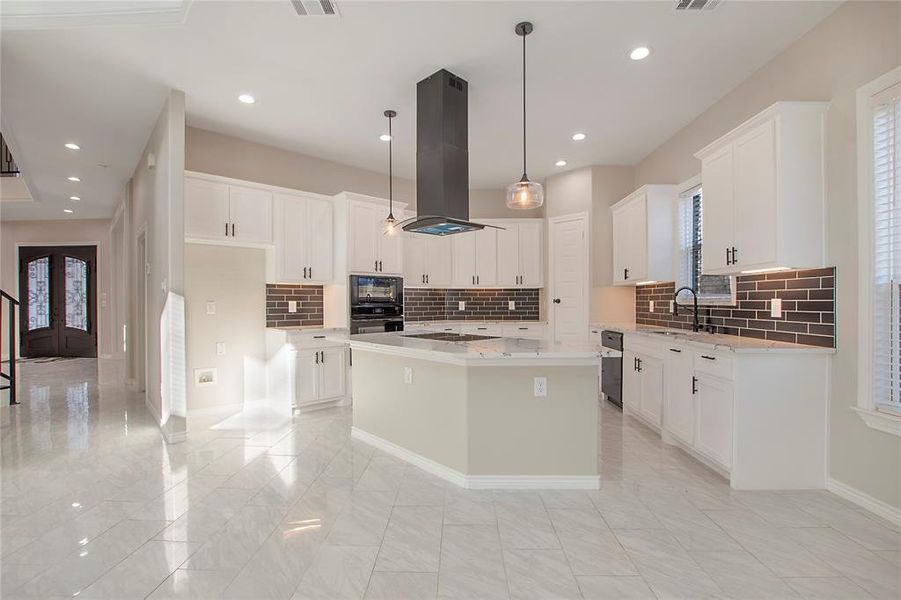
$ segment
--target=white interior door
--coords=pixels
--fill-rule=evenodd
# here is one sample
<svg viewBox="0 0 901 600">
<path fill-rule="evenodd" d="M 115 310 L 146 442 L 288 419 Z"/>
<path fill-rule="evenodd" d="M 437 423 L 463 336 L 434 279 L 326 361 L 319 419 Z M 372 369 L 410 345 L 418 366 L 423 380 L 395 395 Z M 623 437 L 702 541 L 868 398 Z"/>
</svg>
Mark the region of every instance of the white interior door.
<svg viewBox="0 0 901 600">
<path fill-rule="evenodd" d="M 306 199 L 307 207 L 307 226 L 304 234 L 307 239 L 307 263 L 309 280 L 328 282 L 333 279 L 334 273 L 333 261 L 334 255 L 333 225 L 334 213 L 333 204 L 329 201 L 317 198 L 310 198 Z"/>
<path fill-rule="evenodd" d="M 272 193 L 266 190 L 230 185 L 229 190 L 229 210 L 230 232 L 235 239 L 248 242 L 271 243 L 273 238 L 272 233 Z"/>
<path fill-rule="evenodd" d="M 554 340 L 558 342 L 583 342 L 589 339 L 589 297 L 588 238 L 588 214 L 581 214 L 554 218 L 549 221 L 550 269 L 550 299 L 549 312 L 552 319 Z"/>
<path fill-rule="evenodd" d="M 226 228 L 229 220 L 228 211 L 228 185 L 221 183 L 186 177 L 184 205 L 185 211 L 185 237 L 221 239 L 226 238 Z"/>
<path fill-rule="evenodd" d="M 506 287 L 513 287 L 518 285 L 518 278 L 520 274 L 520 257 L 519 226 L 513 223 L 505 222 L 500 224 L 504 229 L 496 230 L 497 244 L 497 284 Z"/>
</svg>

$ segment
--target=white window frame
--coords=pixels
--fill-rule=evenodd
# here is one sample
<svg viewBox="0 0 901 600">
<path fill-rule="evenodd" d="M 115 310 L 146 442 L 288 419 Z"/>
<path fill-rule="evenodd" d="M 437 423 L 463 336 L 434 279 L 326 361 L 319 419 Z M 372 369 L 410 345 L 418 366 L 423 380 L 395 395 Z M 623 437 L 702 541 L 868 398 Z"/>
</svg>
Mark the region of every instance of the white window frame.
<svg viewBox="0 0 901 600">
<path fill-rule="evenodd" d="M 873 135 L 871 97 L 901 82 L 901 67 L 898 67 L 857 90 L 858 230 L 859 267 L 858 364 L 858 384 L 857 405 L 852 407 L 869 427 L 901 437 L 901 416 L 878 408 L 873 389 L 874 372 L 873 359 L 873 338 L 872 331 L 874 326 L 872 285 L 874 270 L 873 232 L 874 228 L 874 195 L 873 182 L 874 166 L 872 158 Z"/>
<path fill-rule="evenodd" d="M 673 221 L 674 225 L 673 240 L 673 272 L 675 276 L 677 288 L 683 285 L 688 285 L 694 288 L 694 282 L 682 282 L 682 264 L 683 254 L 681 246 L 681 221 L 679 217 L 680 204 L 687 195 L 692 194 L 698 188 L 704 190 L 701 175 L 699 174 L 677 185 L 677 193 L 673 205 Z M 718 307 L 733 307 L 737 305 L 737 283 L 735 277 L 730 276 L 730 281 L 731 296 L 729 300 L 717 299 L 698 297 L 698 305 Z M 703 204 L 703 190 L 702 192 L 702 206 Z"/>
</svg>

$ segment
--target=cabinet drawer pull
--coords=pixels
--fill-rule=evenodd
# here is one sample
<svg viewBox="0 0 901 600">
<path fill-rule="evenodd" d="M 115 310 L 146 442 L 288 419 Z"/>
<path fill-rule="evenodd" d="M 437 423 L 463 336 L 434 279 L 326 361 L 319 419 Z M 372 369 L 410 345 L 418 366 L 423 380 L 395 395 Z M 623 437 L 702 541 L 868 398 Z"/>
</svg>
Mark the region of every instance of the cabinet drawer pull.
<svg viewBox="0 0 901 600">
<path fill-rule="evenodd" d="M 669 348 L 669 351 L 676 353 L 681 353 L 682 351 L 681 349 L 671 348 Z"/>
<path fill-rule="evenodd" d="M 715 361 L 716 359 L 716 357 L 714 357 L 706 355 L 701 355 L 701 358 L 708 360 Z"/>
<path fill-rule="evenodd" d="M 316 339 L 323 339 L 327 336 L 323 335 L 314 335 L 313 338 Z"/>
<path fill-rule="evenodd" d="M 530 328 L 526 327 L 520 327 L 517 329 L 522 330 L 527 330 Z"/>
</svg>

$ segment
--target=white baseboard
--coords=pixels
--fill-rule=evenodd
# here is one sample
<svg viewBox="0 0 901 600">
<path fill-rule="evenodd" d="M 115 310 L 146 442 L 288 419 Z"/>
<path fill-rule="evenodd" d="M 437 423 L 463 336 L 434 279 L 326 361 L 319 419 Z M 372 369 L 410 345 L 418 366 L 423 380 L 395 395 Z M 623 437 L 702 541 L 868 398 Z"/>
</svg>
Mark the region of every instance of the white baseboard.
<svg viewBox="0 0 901 600">
<path fill-rule="evenodd" d="M 885 519 L 898 526 L 901 526 L 901 508 L 895 507 L 883 501 L 877 499 L 851 486 L 831 478 L 828 478 L 826 482 L 826 489 L 831 492 Z"/>
<path fill-rule="evenodd" d="M 187 440 L 187 433 L 183 432 L 173 433 L 169 431 L 167 427 L 161 424 L 162 421 L 161 416 L 150 400 L 149 394 L 145 394 L 145 405 L 153 417 L 165 441 L 169 444 L 183 442 Z"/>
<path fill-rule="evenodd" d="M 431 474 L 464 488 L 473 489 L 600 489 L 600 475 L 578 476 L 542 476 L 520 475 L 467 475 L 363 430 L 352 427 L 352 437 L 412 464 Z"/>
</svg>

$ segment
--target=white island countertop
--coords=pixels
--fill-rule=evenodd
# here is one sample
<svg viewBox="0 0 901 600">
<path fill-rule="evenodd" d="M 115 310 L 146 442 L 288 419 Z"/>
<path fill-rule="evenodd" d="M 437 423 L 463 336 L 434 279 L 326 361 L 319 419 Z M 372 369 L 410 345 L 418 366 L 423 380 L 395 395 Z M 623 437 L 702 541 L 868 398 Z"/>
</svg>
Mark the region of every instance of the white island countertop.
<svg viewBox="0 0 901 600">
<path fill-rule="evenodd" d="M 834 348 L 784 342 L 754 338 L 750 337 L 710 333 L 638 324 L 609 323 L 592 325 L 592 329 L 596 331 L 607 330 L 615 331 L 627 334 L 637 334 L 659 341 L 667 339 L 699 348 L 739 353 L 802 353 L 835 354 Z"/>
<path fill-rule="evenodd" d="M 350 336 L 350 348 L 435 361 L 474 366 L 485 366 L 492 365 L 513 366 L 526 364 L 559 365 L 597 365 L 600 358 L 607 356 L 620 356 L 620 352 L 603 349 L 594 342 L 563 344 L 546 339 L 529 339 L 502 337 L 471 341 L 442 341 L 411 337 L 409 333 L 397 332 L 393 333 L 359 334 Z"/>
</svg>

